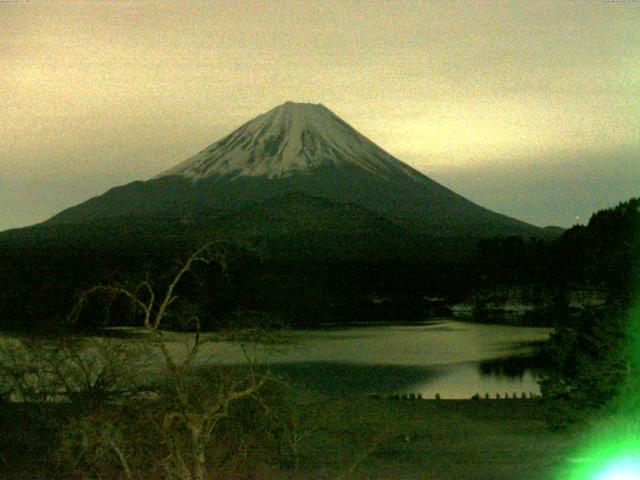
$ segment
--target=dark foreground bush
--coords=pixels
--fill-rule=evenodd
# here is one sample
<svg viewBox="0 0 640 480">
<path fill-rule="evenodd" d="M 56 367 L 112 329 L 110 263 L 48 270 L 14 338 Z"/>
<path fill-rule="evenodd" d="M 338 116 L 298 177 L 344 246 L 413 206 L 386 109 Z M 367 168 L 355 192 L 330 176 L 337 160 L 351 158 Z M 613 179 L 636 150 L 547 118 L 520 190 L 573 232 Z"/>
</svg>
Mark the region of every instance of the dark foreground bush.
<svg viewBox="0 0 640 480">
<path fill-rule="evenodd" d="M 3 434 L 1 438 L 0 478 L 14 478 L 84 479 L 89 478 L 134 479 L 144 478 L 187 479 L 194 478 L 189 470 L 196 452 L 190 430 L 179 423 L 170 421 L 174 412 L 169 403 L 163 400 L 133 402 L 125 405 L 104 405 L 85 408 L 76 404 L 51 404 L 47 405 L 4 403 L 0 406 Z M 284 423 L 290 415 L 284 407 L 283 400 L 277 405 L 273 402 L 282 398 L 282 392 L 275 386 L 268 399 L 258 400 L 246 399 L 234 405 L 228 416 L 219 422 L 206 445 L 206 478 L 269 478 L 272 471 L 291 467 L 293 454 L 288 446 L 286 435 L 290 428 Z"/>
<path fill-rule="evenodd" d="M 60 424 L 62 428 L 56 434 L 58 447 L 52 451 L 51 460 L 61 478 L 145 478 L 192 479 L 197 466 L 206 478 L 237 478 L 268 477 L 268 471 L 286 463 L 287 452 L 282 419 L 287 417 L 281 389 L 274 385 L 265 386 L 260 399 L 247 397 L 233 404 L 226 415 L 214 424 L 207 425 L 212 429 L 203 436 L 195 439 L 188 422 L 195 420 L 210 408 L 211 399 L 207 395 L 215 395 L 216 386 L 210 385 L 210 393 L 206 394 L 201 386 L 193 389 L 193 412 L 184 417 L 181 407 L 169 397 L 120 405 L 108 405 L 73 412 Z M 200 447 L 204 450 L 204 464 L 199 466 Z"/>
</svg>

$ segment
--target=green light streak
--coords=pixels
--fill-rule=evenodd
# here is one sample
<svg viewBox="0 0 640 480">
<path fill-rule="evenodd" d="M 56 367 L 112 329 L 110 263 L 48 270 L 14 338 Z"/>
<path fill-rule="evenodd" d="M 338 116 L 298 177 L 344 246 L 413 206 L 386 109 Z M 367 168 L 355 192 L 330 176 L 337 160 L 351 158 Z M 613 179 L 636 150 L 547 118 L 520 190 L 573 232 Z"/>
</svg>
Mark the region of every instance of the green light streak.
<svg viewBox="0 0 640 480">
<path fill-rule="evenodd" d="M 640 480 L 640 463 L 632 458 L 624 458 L 613 462 L 606 467 L 595 476 L 595 480 Z"/>
<path fill-rule="evenodd" d="M 640 325 L 640 306 L 637 301 L 635 308 L 630 312 L 629 341 L 628 347 L 632 350 L 628 367 L 629 374 L 621 395 L 611 403 L 610 409 L 613 413 L 595 427 L 590 433 L 589 437 L 578 449 L 560 472 L 556 476 L 557 480 L 640 480 L 640 393 L 638 377 L 640 356 L 640 336 L 638 332 Z"/>
<path fill-rule="evenodd" d="M 628 320 L 626 333 L 627 363 L 626 367 L 627 371 L 626 379 L 619 396 L 611 401 L 606 414 L 589 433 L 588 437 L 580 446 L 555 477 L 558 480 L 640 480 L 640 269 L 634 271 L 636 293 L 632 308 L 628 311 Z M 640 252 L 635 252 L 635 265 L 639 265 Z"/>
</svg>

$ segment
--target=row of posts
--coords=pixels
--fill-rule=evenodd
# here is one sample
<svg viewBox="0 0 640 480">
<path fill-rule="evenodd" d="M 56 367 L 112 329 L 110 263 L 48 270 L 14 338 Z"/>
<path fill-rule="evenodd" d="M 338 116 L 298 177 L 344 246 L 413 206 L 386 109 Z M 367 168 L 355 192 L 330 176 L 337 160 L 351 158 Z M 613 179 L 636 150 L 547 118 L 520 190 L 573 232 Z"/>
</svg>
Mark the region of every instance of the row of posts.
<svg viewBox="0 0 640 480">
<path fill-rule="evenodd" d="M 529 398 L 531 399 L 540 397 L 540 395 L 532 392 L 522 392 L 519 394 L 516 392 L 511 393 L 507 392 L 503 394 L 497 393 L 493 396 L 486 392 L 483 397 L 478 393 L 474 394 L 470 399 L 477 400 L 485 399 L 487 400 L 495 398 L 496 399 L 525 399 Z M 420 393 L 396 393 L 386 397 L 387 399 L 404 400 L 424 400 L 429 398 Z M 382 398 L 382 396 L 378 394 L 367 394 L 366 398 Z M 442 398 L 440 393 L 436 393 L 434 397 L 435 400 L 439 400 Z"/>
</svg>

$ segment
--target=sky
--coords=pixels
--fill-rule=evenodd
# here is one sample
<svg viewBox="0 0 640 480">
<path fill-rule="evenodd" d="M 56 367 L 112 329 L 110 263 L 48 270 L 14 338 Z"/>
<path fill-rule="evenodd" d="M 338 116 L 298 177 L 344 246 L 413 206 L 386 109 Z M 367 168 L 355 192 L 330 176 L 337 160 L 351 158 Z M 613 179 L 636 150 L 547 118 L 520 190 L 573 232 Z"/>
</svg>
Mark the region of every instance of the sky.
<svg viewBox="0 0 640 480">
<path fill-rule="evenodd" d="M 0 0 L 0 231 L 43 221 L 56 213 L 118 185 L 149 178 L 191 156 L 250 119 L 286 101 L 322 103 L 384 149 L 436 181 L 490 209 L 541 226 L 586 223 L 592 212 L 640 195 L 640 1 L 378 1 L 374 0 L 162 2 L 158 1 L 52 2 Z"/>
</svg>

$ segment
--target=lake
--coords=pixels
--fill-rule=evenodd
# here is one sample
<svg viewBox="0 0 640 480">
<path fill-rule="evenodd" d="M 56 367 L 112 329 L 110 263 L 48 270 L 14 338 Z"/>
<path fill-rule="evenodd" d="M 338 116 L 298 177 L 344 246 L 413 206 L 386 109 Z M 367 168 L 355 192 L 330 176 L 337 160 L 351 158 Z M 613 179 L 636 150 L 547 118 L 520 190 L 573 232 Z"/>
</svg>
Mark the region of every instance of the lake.
<svg viewBox="0 0 640 480">
<path fill-rule="evenodd" d="M 292 332 L 290 336 L 291 344 L 273 351 L 263 352 L 263 359 L 269 363 L 272 369 L 288 377 L 290 381 L 316 392 L 330 395 L 420 393 L 425 398 L 433 398 L 437 392 L 443 398 L 469 398 L 477 392 L 483 397 L 487 392 L 491 397 L 526 393 L 536 395 L 540 392 L 534 373 L 517 362 L 517 369 L 509 368 L 509 359 L 525 357 L 533 353 L 533 345 L 548 339 L 552 329 L 478 324 L 447 320 L 405 326 L 375 325 Z M 224 357 L 224 363 L 236 363 L 238 356 L 230 344 L 223 355 L 218 344 L 210 359 Z"/>
</svg>

